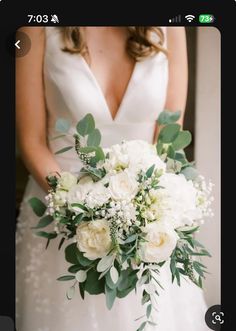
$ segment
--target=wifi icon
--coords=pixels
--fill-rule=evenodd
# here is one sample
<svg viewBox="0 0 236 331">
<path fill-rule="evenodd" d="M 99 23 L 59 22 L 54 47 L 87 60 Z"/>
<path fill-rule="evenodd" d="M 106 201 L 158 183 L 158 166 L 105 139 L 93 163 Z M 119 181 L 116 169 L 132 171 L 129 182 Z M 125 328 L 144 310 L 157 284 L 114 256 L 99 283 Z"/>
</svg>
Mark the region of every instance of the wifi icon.
<svg viewBox="0 0 236 331">
<path fill-rule="evenodd" d="M 192 22 L 194 20 L 195 16 L 193 15 L 186 15 L 185 17 L 188 22 Z"/>
</svg>

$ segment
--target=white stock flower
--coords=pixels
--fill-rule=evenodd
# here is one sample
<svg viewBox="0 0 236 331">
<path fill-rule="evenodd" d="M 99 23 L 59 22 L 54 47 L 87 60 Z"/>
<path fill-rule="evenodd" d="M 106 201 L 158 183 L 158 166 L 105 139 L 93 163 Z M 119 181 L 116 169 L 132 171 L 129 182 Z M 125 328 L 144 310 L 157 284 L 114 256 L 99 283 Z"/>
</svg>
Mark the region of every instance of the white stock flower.
<svg viewBox="0 0 236 331">
<path fill-rule="evenodd" d="M 109 190 L 112 198 L 117 201 L 118 200 L 123 200 L 128 201 L 132 200 L 135 196 L 138 190 L 138 183 L 134 178 L 131 173 L 127 171 L 123 171 L 119 173 L 110 177 L 109 186 Z"/>
<path fill-rule="evenodd" d="M 109 149 L 105 150 L 108 154 L 109 152 L 109 158 L 107 159 L 106 160 L 103 166 L 109 172 L 112 170 L 119 170 L 127 168 L 129 164 L 129 159 L 127 153 L 124 152 L 122 144 L 116 144 L 112 146 Z"/>
<path fill-rule="evenodd" d="M 160 211 L 164 218 L 169 220 L 169 222 L 173 222 L 173 226 L 176 228 L 182 226 L 189 225 L 191 226 L 195 220 L 201 217 L 199 209 L 197 208 L 196 201 L 197 192 L 191 180 L 187 181 L 183 174 L 164 173 L 160 178 L 159 185 L 165 188 L 158 189 L 158 195 L 164 194 L 166 198 L 163 198 L 164 204 L 160 206 Z"/>
<path fill-rule="evenodd" d="M 92 188 L 88 194 L 86 198 L 86 202 L 88 206 L 89 207 L 93 209 L 93 208 L 101 206 L 108 202 L 111 196 L 108 188 L 106 188 L 101 182 L 97 182 L 93 184 Z"/>
<path fill-rule="evenodd" d="M 67 199 L 67 192 L 62 190 L 57 190 L 53 196 L 53 202 L 55 207 L 61 207 L 66 203 Z"/>
<path fill-rule="evenodd" d="M 61 189 L 68 190 L 77 183 L 77 177 L 72 174 L 69 172 L 63 172 L 60 174 L 61 176 L 58 180 L 58 184 L 60 188 Z"/>
<path fill-rule="evenodd" d="M 92 260 L 104 257 L 109 251 L 111 247 L 111 243 L 112 243 L 110 235 L 110 229 L 108 224 L 106 220 L 102 219 L 92 221 L 88 222 L 82 222 L 77 228 L 76 234 L 77 244 L 78 249 L 82 252 L 84 252 L 84 256 Z"/>
<path fill-rule="evenodd" d="M 67 199 L 69 206 L 74 203 L 84 203 L 86 197 L 88 193 L 92 188 L 93 187 L 93 183 L 92 179 L 88 176 L 86 176 L 81 179 L 77 185 L 72 186 L 67 195 Z M 70 208 L 74 209 L 73 207 Z"/>
<path fill-rule="evenodd" d="M 166 190 L 160 189 L 151 189 L 148 193 L 146 199 L 147 206 L 142 213 L 142 217 L 150 221 L 158 220 L 159 221 L 163 220 L 163 216 L 164 218 L 169 209 L 169 202 L 168 198 L 169 198 L 167 193 Z"/>
<path fill-rule="evenodd" d="M 174 229 L 167 225 L 167 224 L 155 221 L 146 225 L 143 229 L 143 232 L 146 233 L 145 240 L 146 238 L 147 242 L 141 242 L 139 250 L 139 255 L 142 261 L 150 263 L 159 263 L 168 259 L 172 253 L 176 246 L 177 242 L 179 238 Z"/>
</svg>

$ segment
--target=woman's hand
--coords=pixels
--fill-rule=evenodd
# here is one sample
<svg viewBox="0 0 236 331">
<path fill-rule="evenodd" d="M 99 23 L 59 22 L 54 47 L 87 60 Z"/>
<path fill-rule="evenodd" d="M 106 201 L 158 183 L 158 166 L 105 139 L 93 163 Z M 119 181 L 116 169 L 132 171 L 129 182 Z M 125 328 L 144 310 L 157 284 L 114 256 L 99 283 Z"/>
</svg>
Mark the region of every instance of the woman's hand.
<svg viewBox="0 0 236 331">
<path fill-rule="evenodd" d="M 19 29 L 28 35 L 31 40 L 31 49 L 25 56 L 16 58 L 16 122 L 19 145 L 21 151 L 21 155 L 26 166 L 41 187 L 47 191 L 49 187 L 45 178 L 50 172 L 60 172 L 60 167 L 56 162 L 52 153 L 49 149 L 47 143 L 47 117 L 44 93 L 43 74 L 44 43 L 45 41 L 44 28 L 38 27 L 26 27 Z"/>
</svg>

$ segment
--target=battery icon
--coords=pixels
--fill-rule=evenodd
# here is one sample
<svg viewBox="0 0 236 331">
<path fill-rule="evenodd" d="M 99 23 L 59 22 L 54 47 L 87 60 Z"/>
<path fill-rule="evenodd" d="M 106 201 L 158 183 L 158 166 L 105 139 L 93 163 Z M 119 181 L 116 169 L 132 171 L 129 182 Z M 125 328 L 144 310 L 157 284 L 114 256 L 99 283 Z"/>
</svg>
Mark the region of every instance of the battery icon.
<svg viewBox="0 0 236 331">
<path fill-rule="evenodd" d="M 214 16 L 210 14 L 203 14 L 199 15 L 199 22 L 205 24 L 213 23 L 215 20 Z"/>
</svg>

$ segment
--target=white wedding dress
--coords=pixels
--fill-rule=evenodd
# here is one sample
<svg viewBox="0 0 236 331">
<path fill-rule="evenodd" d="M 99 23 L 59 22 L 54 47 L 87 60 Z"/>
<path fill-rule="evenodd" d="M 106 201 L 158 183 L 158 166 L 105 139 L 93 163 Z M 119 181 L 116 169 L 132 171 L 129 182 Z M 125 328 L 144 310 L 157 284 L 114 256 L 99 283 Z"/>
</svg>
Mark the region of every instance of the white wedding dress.
<svg viewBox="0 0 236 331">
<path fill-rule="evenodd" d="M 46 240 L 35 236 L 31 228 L 36 225 L 37 220 L 27 203 L 28 199 L 34 196 L 44 199 L 45 194 L 30 175 L 30 177 L 21 206 L 21 211 L 18 221 L 16 251 L 17 258 L 16 265 L 16 327 L 18 331 L 135 331 L 141 322 L 134 320 L 145 313 L 140 302 L 140 290 L 137 295 L 133 292 L 123 299 L 117 299 L 111 311 L 107 310 L 104 295 L 91 296 L 86 293 L 84 302 L 80 297 L 79 290 L 71 301 L 66 300 L 66 291 L 71 282 L 60 282 L 56 280 L 59 276 L 67 274 L 68 263 L 64 262 L 64 247 L 58 252 L 58 239 L 51 241 L 49 248 L 45 250 Z M 102 91 L 88 65 L 81 55 L 68 53 L 61 50 L 62 46 L 59 29 L 49 26 L 46 30 L 46 39 L 44 65 L 45 94 L 48 114 L 48 137 L 55 136 L 54 128 L 55 120 L 60 117 L 70 119 L 73 127 L 86 113 L 92 113 L 102 134 L 102 146 L 108 146 L 126 139 L 143 139 L 152 143 L 154 129 L 158 115 L 163 109 L 165 101 L 168 77 L 168 61 L 164 53 L 159 53 L 144 60 L 136 63 L 126 91 L 115 118 L 113 119 Z M 161 270 L 160 281 L 165 290 L 159 290 L 158 311 L 154 313 L 157 326 L 148 328 L 145 330 L 172 331 L 201 331 L 210 330 L 205 326 L 204 316 L 207 309 L 201 290 L 189 281 L 183 280 L 181 288 L 171 282 L 170 272 L 167 264 Z M 63 154 L 55 156 L 63 170 L 78 171 L 81 166 L 74 151 L 70 151 Z M 73 137 L 49 141 L 50 146 L 53 152 L 72 143 Z"/>
</svg>

